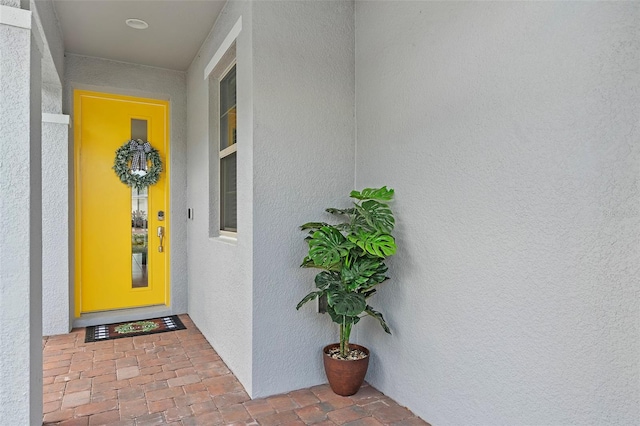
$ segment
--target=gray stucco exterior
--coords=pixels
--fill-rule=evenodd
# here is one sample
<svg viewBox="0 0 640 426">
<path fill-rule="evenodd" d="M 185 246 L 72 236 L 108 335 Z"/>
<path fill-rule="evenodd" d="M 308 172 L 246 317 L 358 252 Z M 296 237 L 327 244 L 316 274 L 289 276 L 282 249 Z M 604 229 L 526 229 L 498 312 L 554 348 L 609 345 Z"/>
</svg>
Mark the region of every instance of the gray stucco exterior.
<svg viewBox="0 0 640 426">
<path fill-rule="evenodd" d="M 31 12 L 0 4 L 0 127 L 2 134 L 2 148 L 0 152 L 0 249 L 0 325 L 0 355 L 2 359 L 0 366 L 0 424 L 35 425 L 42 421 L 42 274 L 42 199 L 41 176 L 41 53 L 36 37 L 31 31 Z"/>
<path fill-rule="evenodd" d="M 43 319 L 46 333 L 61 333 L 97 321 L 142 318 L 151 314 L 187 312 L 254 398 L 325 382 L 318 350 L 338 337 L 332 323 L 309 308 L 297 313 L 294 304 L 313 287 L 312 274 L 297 267 L 306 249 L 298 224 L 317 219 L 328 206 L 347 206 L 350 189 L 386 185 L 395 188 L 398 254 L 390 262 L 389 279 L 374 298 L 394 332 L 388 337 L 368 318 L 356 327 L 353 339 L 373 350 L 367 381 L 433 424 L 635 424 L 640 417 L 640 355 L 638 265 L 640 261 L 640 122 L 640 39 L 640 3 L 529 3 L 314 1 L 229 1 L 186 73 L 73 55 L 61 58 L 61 39 L 48 4 L 37 10 L 35 27 L 19 0 L 0 0 L 0 174 L 0 324 L 29 323 L 28 334 L 6 326 L 0 332 L 0 424 L 38 424 L 42 410 L 41 341 Z M 73 319 L 73 144 L 65 142 L 64 113 L 73 118 L 72 93 L 74 87 L 171 100 L 172 307 Z M 243 23 L 235 43 L 238 74 L 238 235 L 235 241 L 210 235 L 216 197 L 216 147 L 211 147 L 210 85 L 216 83 L 203 72 L 237 22 Z M 57 118 L 42 124 L 41 109 Z M 186 208 L 193 208 L 193 220 L 187 221 Z"/>
</svg>

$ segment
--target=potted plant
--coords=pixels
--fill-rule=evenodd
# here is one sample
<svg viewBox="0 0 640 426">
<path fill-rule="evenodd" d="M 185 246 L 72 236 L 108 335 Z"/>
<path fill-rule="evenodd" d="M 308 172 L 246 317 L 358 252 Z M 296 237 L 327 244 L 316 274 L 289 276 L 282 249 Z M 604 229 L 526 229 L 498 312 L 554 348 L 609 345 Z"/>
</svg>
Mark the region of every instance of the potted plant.
<svg viewBox="0 0 640 426">
<path fill-rule="evenodd" d="M 335 393 L 346 396 L 355 394 L 363 382 L 368 365 L 369 351 L 362 346 L 351 344 L 349 340 L 353 325 L 357 324 L 363 316 L 368 315 L 376 319 L 387 333 L 391 333 L 381 313 L 373 309 L 366 301 L 377 291 L 375 287 L 389 278 L 385 275 L 388 269 L 383 260 L 396 252 L 395 238 L 391 235 L 395 224 L 393 213 L 387 203 L 393 199 L 394 190 L 382 187 L 352 191 L 350 197 L 356 200 L 351 207 L 345 209 L 329 208 L 325 210 L 343 221 L 339 223 L 311 222 L 301 226 L 309 235 L 305 238 L 310 249 L 301 266 L 322 269 L 315 277 L 316 290 L 309 293 L 297 304 L 298 310 L 306 303 L 317 298 L 326 301 L 326 311 L 334 322 L 339 325 L 340 337 L 339 343 L 326 346 L 323 351 L 325 369 L 330 386 Z"/>
</svg>

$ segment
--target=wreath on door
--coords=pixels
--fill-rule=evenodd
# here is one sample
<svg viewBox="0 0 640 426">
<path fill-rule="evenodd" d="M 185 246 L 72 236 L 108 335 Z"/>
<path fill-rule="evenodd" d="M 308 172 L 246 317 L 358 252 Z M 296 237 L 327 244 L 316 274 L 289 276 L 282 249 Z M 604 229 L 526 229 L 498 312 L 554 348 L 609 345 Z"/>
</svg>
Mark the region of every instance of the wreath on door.
<svg viewBox="0 0 640 426">
<path fill-rule="evenodd" d="M 140 139 L 129 140 L 116 150 L 116 155 L 113 169 L 122 182 L 130 187 L 143 188 L 157 183 L 163 168 L 162 162 L 159 153 L 151 144 Z"/>
</svg>

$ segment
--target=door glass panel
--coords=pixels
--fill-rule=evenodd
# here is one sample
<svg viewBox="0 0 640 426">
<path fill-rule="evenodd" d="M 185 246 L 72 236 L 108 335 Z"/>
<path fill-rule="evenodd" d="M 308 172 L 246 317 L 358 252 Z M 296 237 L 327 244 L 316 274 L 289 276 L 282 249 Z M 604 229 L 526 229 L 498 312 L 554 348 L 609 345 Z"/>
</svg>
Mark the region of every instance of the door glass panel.
<svg viewBox="0 0 640 426">
<path fill-rule="evenodd" d="M 137 288 L 148 287 L 148 213 L 148 192 L 147 188 L 132 188 L 131 221 L 132 274 L 132 287 Z M 131 135 L 132 139 L 140 139 L 147 141 L 147 120 L 131 119 Z"/>
<path fill-rule="evenodd" d="M 142 139 L 143 141 L 147 141 L 147 124 L 148 126 L 147 120 L 133 119 L 131 121 L 131 138 L 135 140 L 138 139 Z"/>
</svg>

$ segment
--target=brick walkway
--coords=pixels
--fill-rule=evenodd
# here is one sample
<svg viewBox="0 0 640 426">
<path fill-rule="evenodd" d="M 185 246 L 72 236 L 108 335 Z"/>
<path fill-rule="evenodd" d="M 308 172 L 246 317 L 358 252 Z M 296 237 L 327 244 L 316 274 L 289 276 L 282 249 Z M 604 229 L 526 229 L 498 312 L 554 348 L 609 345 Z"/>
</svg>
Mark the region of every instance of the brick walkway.
<svg viewBox="0 0 640 426">
<path fill-rule="evenodd" d="M 373 426 L 378 425 L 427 425 L 409 411 L 367 384 L 353 397 L 341 397 L 333 394 L 327 384 L 259 400 L 251 400 L 242 386 L 194 325 L 187 315 L 181 315 L 187 330 L 84 344 L 84 329 L 73 330 L 70 334 L 43 338 L 44 356 L 44 425 L 112 425 L 116 426 L 171 425 L 307 425 L 311 424 L 326 425 Z"/>
</svg>

